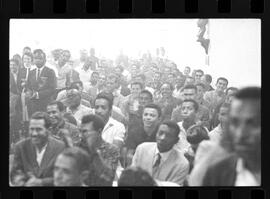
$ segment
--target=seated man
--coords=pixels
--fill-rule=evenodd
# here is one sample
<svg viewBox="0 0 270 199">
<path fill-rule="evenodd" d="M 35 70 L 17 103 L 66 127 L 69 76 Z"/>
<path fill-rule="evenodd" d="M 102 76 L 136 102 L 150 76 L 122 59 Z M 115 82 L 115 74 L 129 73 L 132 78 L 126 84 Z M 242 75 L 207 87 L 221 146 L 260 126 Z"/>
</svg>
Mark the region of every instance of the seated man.
<svg viewBox="0 0 270 199">
<path fill-rule="evenodd" d="M 30 137 L 23 140 L 19 142 L 15 145 L 14 153 L 14 157 L 13 164 L 11 170 L 11 183 L 16 186 L 53 186 L 53 170 L 54 162 L 59 153 L 63 151 L 65 147 L 64 143 L 51 137 L 49 133 L 50 120 L 48 114 L 43 112 L 35 112 L 31 117 L 29 127 L 29 131 Z"/>
<path fill-rule="evenodd" d="M 56 101 L 52 101 L 54 102 L 49 103 L 47 107 L 47 112 L 50 118 L 51 122 L 51 127 L 49 128 L 51 135 L 55 138 L 63 140 L 63 138 L 66 132 L 67 133 L 69 137 L 70 136 L 73 142 L 75 143 L 79 141 L 79 132 L 78 128 L 74 125 L 70 123 L 65 121 L 63 117 L 63 113 L 64 105 L 60 102 Z"/>
<path fill-rule="evenodd" d="M 126 166 L 130 165 L 132 158 L 137 147 L 139 145 L 144 142 L 155 142 L 156 140 L 156 132 L 157 134 L 158 127 L 161 121 L 161 109 L 158 105 L 154 104 L 149 104 L 144 107 L 143 112 L 142 120 L 143 125 L 131 126 L 128 130 L 127 137 L 125 143 L 126 163 L 125 167 Z"/>
<path fill-rule="evenodd" d="M 165 181 L 174 182 L 180 185 L 182 185 L 189 171 L 189 165 L 188 161 L 180 151 L 174 149 L 174 145 L 178 142 L 179 138 L 179 134 L 180 130 L 178 125 L 172 121 L 163 121 L 159 127 L 156 137 L 156 143 L 154 142 L 148 143 L 150 142 L 143 143 L 137 147 L 132 162 L 132 166 L 140 167 L 145 170 L 155 179 L 161 181 Z"/>
<path fill-rule="evenodd" d="M 89 177 L 87 184 L 90 185 L 106 186 L 109 185 L 111 186 L 116 173 L 116 171 L 119 161 L 120 154 L 118 148 L 112 144 L 108 143 L 102 139 L 101 135 L 104 128 L 105 124 L 102 118 L 96 115 L 87 115 L 83 117 L 81 127 L 82 138 L 81 143 L 78 145 L 83 148 L 91 154 L 94 153 L 98 153 L 98 160 L 94 159 L 96 162 L 92 162 L 93 166 L 93 171 Z M 97 164 L 100 162 L 97 162 L 100 159 L 103 164 L 104 162 L 104 166 Z M 92 175 L 97 175 L 98 179 L 95 179 Z M 106 170 L 106 172 L 103 171 Z"/>
<path fill-rule="evenodd" d="M 229 122 L 228 127 L 231 144 L 234 154 L 218 162 L 210 167 L 207 171 L 204 177 L 203 184 L 205 186 L 261 186 L 261 89 L 258 87 L 247 87 L 239 90 L 235 95 L 231 103 L 229 114 Z"/>
<path fill-rule="evenodd" d="M 89 156 L 86 151 L 76 147 L 66 148 L 62 153 L 60 153 L 56 159 L 54 166 L 53 176 L 54 178 L 54 186 L 59 186 L 63 187 L 70 186 L 86 186 L 85 183 L 89 175 L 90 160 Z"/>
</svg>

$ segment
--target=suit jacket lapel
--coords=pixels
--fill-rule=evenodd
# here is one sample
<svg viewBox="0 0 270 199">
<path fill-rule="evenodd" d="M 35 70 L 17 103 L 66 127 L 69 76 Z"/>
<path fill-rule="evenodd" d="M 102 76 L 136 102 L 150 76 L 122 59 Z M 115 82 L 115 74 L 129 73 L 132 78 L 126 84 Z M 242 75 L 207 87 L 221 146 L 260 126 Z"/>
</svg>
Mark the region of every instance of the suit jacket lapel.
<svg viewBox="0 0 270 199">
<path fill-rule="evenodd" d="M 40 165 L 39 175 L 41 175 L 42 172 L 48 165 L 52 155 L 54 154 L 53 151 L 53 147 L 50 139 L 50 137 L 45 151 Z"/>
<path fill-rule="evenodd" d="M 29 155 L 29 159 L 31 163 L 32 167 L 33 165 L 34 172 L 37 176 L 39 169 L 38 161 L 37 163 L 36 156 L 36 150 L 34 146 L 31 142 L 31 141 L 30 139 L 30 143 L 29 145 L 27 154 Z"/>
</svg>

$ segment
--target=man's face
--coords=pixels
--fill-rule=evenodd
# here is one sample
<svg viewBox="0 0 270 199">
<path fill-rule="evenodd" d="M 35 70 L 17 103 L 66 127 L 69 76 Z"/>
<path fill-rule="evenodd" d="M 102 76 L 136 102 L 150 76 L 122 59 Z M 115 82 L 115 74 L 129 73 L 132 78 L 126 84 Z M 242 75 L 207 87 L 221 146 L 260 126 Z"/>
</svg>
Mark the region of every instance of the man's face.
<svg viewBox="0 0 270 199">
<path fill-rule="evenodd" d="M 17 73 L 19 68 L 17 64 L 16 66 L 16 63 L 14 61 L 10 61 L 10 71 L 14 73 Z"/>
<path fill-rule="evenodd" d="M 194 119 L 196 115 L 196 110 L 195 112 L 194 104 L 191 102 L 183 102 L 181 108 L 181 116 L 185 119 Z"/>
<path fill-rule="evenodd" d="M 91 81 L 93 82 L 97 82 L 99 78 L 99 74 L 95 73 L 93 73 L 91 77 Z"/>
<path fill-rule="evenodd" d="M 76 161 L 71 157 L 70 157 L 63 155 L 60 154 L 56 159 L 54 166 L 53 174 L 54 182 L 54 186 L 80 186 L 81 184 L 81 175 L 77 167 Z"/>
<path fill-rule="evenodd" d="M 85 124 L 81 124 L 81 131 L 83 139 L 86 141 L 88 147 L 90 148 L 94 148 L 96 143 L 97 143 L 98 139 L 100 139 L 101 133 L 100 131 L 100 133 L 94 129 L 93 124 L 93 122 L 92 122 Z"/>
<path fill-rule="evenodd" d="M 184 72 L 185 75 L 188 75 L 190 73 L 190 69 L 187 67 L 185 67 Z"/>
<path fill-rule="evenodd" d="M 138 84 L 132 84 L 131 89 L 131 94 L 134 96 L 139 96 L 139 95 L 141 91 L 142 90 L 140 85 Z"/>
<path fill-rule="evenodd" d="M 168 127 L 167 125 L 163 124 L 161 124 L 157 132 L 156 137 L 157 147 L 160 153 L 165 152 L 166 152 L 170 150 L 178 141 L 178 137 L 175 132 Z"/>
<path fill-rule="evenodd" d="M 228 121 L 229 107 L 221 107 L 219 111 L 218 118 L 219 122 L 220 120 L 221 127 L 225 127 L 226 124 L 227 126 Z"/>
<path fill-rule="evenodd" d="M 45 144 L 48 140 L 48 132 L 45 126 L 45 122 L 44 119 L 31 119 L 29 125 L 29 132 L 31 139 L 32 144 L 36 146 L 41 146 Z"/>
<path fill-rule="evenodd" d="M 195 100 L 196 96 L 196 90 L 194 89 L 185 89 L 184 88 L 183 93 L 184 100 L 189 99 L 191 99 Z"/>
<path fill-rule="evenodd" d="M 172 83 L 173 85 L 175 81 L 175 77 L 171 74 L 169 74 L 168 77 L 168 82 Z"/>
<path fill-rule="evenodd" d="M 202 74 L 199 70 L 199 72 L 195 72 L 195 81 L 201 81 L 201 77 L 203 76 L 203 72 Z"/>
<path fill-rule="evenodd" d="M 185 86 L 186 85 L 194 84 L 194 79 L 190 77 L 187 77 L 185 82 Z"/>
<path fill-rule="evenodd" d="M 104 75 L 100 75 L 98 81 L 99 86 L 100 85 L 104 85 L 106 81 L 106 77 Z"/>
<path fill-rule="evenodd" d="M 163 84 L 160 89 L 161 93 L 163 97 L 170 97 L 171 96 L 173 91 L 171 89 L 169 84 Z"/>
<path fill-rule="evenodd" d="M 197 88 L 197 95 L 198 99 L 202 99 L 204 95 L 204 88 L 202 86 L 198 85 Z"/>
<path fill-rule="evenodd" d="M 231 107 L 229 115 L 229 131 L 233 138 L 233 142 L 236 153 L 241 157 L 245 159 L 253 158 L 260 155 L 261 129 L 261 115 L 260 100 L 242 100 L 234 99 L 231 104 Z"/>
<path fill-rule="evenodd" d="M 39 68 L 41 68 L 46 63 L 46 59 L 43 53 L 35 53 L 34 56 L 34 64 Z"/>
<path fill-rule="evenodd" d="M 95 114 L 96 114 L 103 118 L 105 122 L 106 121 L 107 121 L 111 114 L 111 110 L 110 110 L 108 101 L 106 99 L 102 99 L 102 98 L 100 99 L 96 99 L 95 102 Z"/>
<path fill-rule="evenodd" d="M 156 74 L 158 73 L 154 74 L 154 81 L 160 81 L 160 78 L 161 80 L 160 74 Z"/>
<path fill-rule="evenodd" d="M 31 57 L 27 55 L 24 55 L 23 58 L 23 63 L 25 67 L 30 67 L 32 62 Z"/>
<path fill-rule="evenodd" d="M 112 79 L 107 79 L 106 84 L 106 88 L 108 92 L 113 92 L 116 88 L 117 82 L 116 84 L 116 79 L 114 78 L 110 78 Z"/>
<path fill-rule="evenodd" d="M 145 93 L 141 93 L 139 96 L 139 105 L 143 107 L 149 103 L 153 102 L 152 101 L 151 98 L 152 97 L 148 95 L 150 94 Z"/>
<path fill-rule="evenodd" d="M 227 82 L 224 80 L 219 80 L 216 85 L 217 92 L 218 91 L 222 91 L 223 92 L 227 87 Z"/>
<path fill-rule="evenodd" d="M 78 106 L 81 102 L 81 100 L 80 91 L 79 91 L 75 89 L 69 89 L 71 90 L 67 90 L 67 97 L 68 105 L 69 107 L 73 107 Z"/>
<path fill-rule="evenodd" d="M 69 61 L 69 60 L 71 56 L 70 52 L 66 51 L 64 51 L 63 54 L 63 58 L 66 62 Z"/>
<path fill-rule="evenodd" d="M 56 104 L 52 105 L 48 105 L 47 108 L 47 112 L 50 117 L 51 121 L 52 124 L 56 124 L 61 120 L 62 116 L 62 115 L 58 108 Z"/>
<path fill-rule="evenodd" d="M 155 128 L 158 124 L 160 122 L 160 118 L 158 114 L 158 111 L 156 109 L 152 108 L 145 108 L 143 112 L 143 121 L 144 127 L 148 127 L 148 128 L 150 127 Z"/>
</svg>

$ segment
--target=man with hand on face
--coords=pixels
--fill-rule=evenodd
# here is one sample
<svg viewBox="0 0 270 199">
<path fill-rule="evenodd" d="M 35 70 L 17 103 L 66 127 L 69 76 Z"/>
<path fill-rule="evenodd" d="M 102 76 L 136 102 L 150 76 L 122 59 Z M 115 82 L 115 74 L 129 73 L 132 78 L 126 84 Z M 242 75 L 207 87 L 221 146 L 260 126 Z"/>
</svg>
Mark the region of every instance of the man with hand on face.
<svg viewBox="0 0 270 199">
<path fill-rule="evenodd" d="M 155 142 L 157 130 L 158 130 L 158 125 L 160 124 L 161 120 L 161 113 L 162 115 L 161 108 L 157 105 L 152 103 L 144 106 L 142 117 L 142 126 L 141 124 L 130 126 L 128 130 L 127 137 L 125 142 L 126 162 L 126 166 L 130 165 L 133 156 L 136 148 L 139 144 L 146 142 Z"/>
<path fill-rule="evenodd" d="M 110 93 L 106 93 L 102 92 L 97 95 L 97 96 L 95 100 L 95 114 L 99 116 L 104 120 L 105 126 L 103 130 L 102 131 L 102 138 L 107 142 L 116 146 L 117 146 L 120 150 L 124 143 L 124 139 L 126 130 L 125 131 L 125 126 L 121 123 L 112 118 L 111 116 L 113 104 L 113 95 Z"/>
<path fill-rule="evenodd" d="M 41 49 L 37 49 L 33 51 L 34 60 L 34 64 L 35 64 L 37 68 L 36 68 L 29 73 L 29 77 L 27 81 L 27 87 L 32 91 L 27 95 L 30 95 L 30 100 L 28 108 L 29 108 L 29 115 L 31 115 L 35 112 L 40 111 L 46 111 L 46 108 L 48 104 L 52 99 L 54 94 L 55 94 L 56 84 L 56 78 L 54 70 L 49 68 L 45 66 L 46 60 L 46 55 Z"/>
<path fill-rule="evenodd" d="M 66 187 L 71 186 L 86 186 L 85 183 L 86 182 L 89 175 L 90 160 L 89 156 L 85 150 L 75 147 L 65 149 L 62 153 L 60 153 L 56 159 L 54 166 L 53 176 L 54 178 L 54 186 Z"/>
<path fill-rule="evenodd" d="M 147 142 L 143 143 L 137 147 L 132 162 L 132 166 L 140 167 L 148 172 L 155 180 L 160 181 L 167 181 L 176 183 L 181 186 L 187 175 L 189 170 L 189 165 L 188 160 L 184 157 L 183 153 L 179 152 L 178 150 L 174 149 L 174 145 L 178 142 L 180 130 L 178 126 L 175 122 L 171 121 L 163 121 L 159 127 L 158 131 L 156 135 L 156 142 Z"/>
<path fill-rule="evenodd" d="M 105 142 L 102 138 L 102 132 L 104 128 L 105 124 L 103 120 L 100 116 L 96 115 L 87 115 L 83 117 L 81 127 L 82 140 L 79 146 L 86 150 L 90 155 L 94 157 L 93 164 L 93 171 L 90 173 L 88 185 L 96 185 L 103 186 L 107 185 L 108 182 L 111 187 L 114 178 L 119 161 L 120 153 L 118 148 L 112 144 Z M 97 175 L 95 177 L 92 175 Z"/>
<path fill-rule="evenodd" d="M 261 88 L 257 87 L 248 87 L 241 89 L 237 92 L 232 100 L 229 115 L 229 120 L 228 127 L 231 144 L 232 149 L 234 153 L 213 165 L 208 169 L 203 181 L 203 186 L 261 186 Z"/>
<path fill-rule="evenodd" d="M 64 104 L 58 101 L 54 101 L 50 103 L 49 103 L 47 107 L 47 112 L 50 118 L 51 122 L 51 126 L 49 129 L 53 137 L 58 139 L 62 140 L 66 139 L 63 137 L 68 136 L 72 139 L 72 140 L 74 144 L 78 142 L 79 140 L 79 132 L 78 128 L 74 125 L 70 123 L 65 121 L 63 116 L 64 108 Z"/>
<path fill-rule="evenodd" d="M 54 162 L 58 154 L 62 152 L 65 147 L 64 143 L 60 141 L 55 139 L 49 135 L 49 128 L 51 124 L 48 114 L 43 112 L 37 112 L 32 115 L 30 120 L 29 129 L 29 133 L 30 137 L 23 140 L 19 142 L 15 145 L 14 153 L 14 157 L 13 164 L 11 170 L 11 181 L 13 185 L 18 186 L 51 186 L 53 183 L 53 168 Z"/>
</svg>

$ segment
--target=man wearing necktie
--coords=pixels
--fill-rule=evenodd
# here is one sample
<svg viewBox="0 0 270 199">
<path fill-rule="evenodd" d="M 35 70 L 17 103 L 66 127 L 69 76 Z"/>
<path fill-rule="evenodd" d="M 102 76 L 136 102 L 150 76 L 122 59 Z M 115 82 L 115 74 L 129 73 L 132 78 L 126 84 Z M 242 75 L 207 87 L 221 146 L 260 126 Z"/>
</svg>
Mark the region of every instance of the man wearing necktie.
<svg viewBox="0 0 270 199">
<path fill-rule="evenodd" d="M 136 149 L 132 162 L 132 166 L 140 167 L 145 170 L 158 182 L 172 182 L 182 186 L 185 179 L 186 179 L 189 169 L 189 164 L 188 160 L 184 157 L 183 153 L 173 148 L 173 146 L 178 142 L 179 138 L 178 136 L 180 132 L 179 126 L 175 122 L 171 121 L 163 121 L 159 127 L 158 131 L 156 135 L 156 142 L 145 142 L 139 145 Z"/>
<path fill-rule="evenodd" d="M 31 90 L 30 94 L 29 111 L 29 116 L 31 116 L 34 112 L 41 111 L 46 111 L 46 108 L 49 102 L 51 102 L 56 88 L 56 76 L 54 70 L 49 68 L 45 66 L 46 60 L 46 54 L 40 49 L 38 49 L 33 51 L 33 61 L 37 68 L 35 69 L 30 71 L 29 76 L 27 82 L 27 88 Z"/>
</svg>

